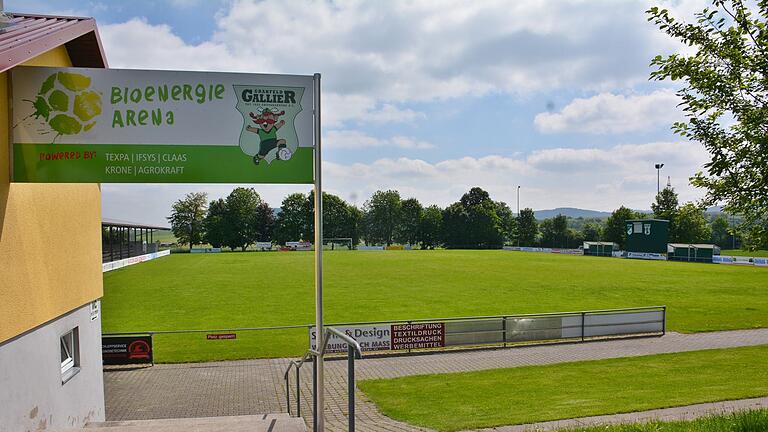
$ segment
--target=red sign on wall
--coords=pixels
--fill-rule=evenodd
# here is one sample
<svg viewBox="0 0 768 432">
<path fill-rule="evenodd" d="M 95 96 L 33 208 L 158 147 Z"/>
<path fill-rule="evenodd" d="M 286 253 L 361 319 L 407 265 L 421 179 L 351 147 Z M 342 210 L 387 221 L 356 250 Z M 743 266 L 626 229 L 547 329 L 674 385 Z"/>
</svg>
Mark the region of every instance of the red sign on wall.
<svg viewBox="0 0 768 432">
<path fill-rule="evenodd" d="M 102 339 L 102 357 L 104 365 L 117 365 L 134 364 L 153 363 L 152 336 L 109 337 L 105 335 Z"/>
<path fill-rule="evenodd" d="M 206 340 L 221 340 L 232 339 L 236 339 L 236 333 L 227 333 L 225 334 L 207 334 Z"/>
<path fill-rule="evenodd" d="M 404 324 L 391 326 L 391 350 L 409 349 L 436 348 L 445 346 L 445 323 L 419 323 L 417 324 Z"/>
</svg>

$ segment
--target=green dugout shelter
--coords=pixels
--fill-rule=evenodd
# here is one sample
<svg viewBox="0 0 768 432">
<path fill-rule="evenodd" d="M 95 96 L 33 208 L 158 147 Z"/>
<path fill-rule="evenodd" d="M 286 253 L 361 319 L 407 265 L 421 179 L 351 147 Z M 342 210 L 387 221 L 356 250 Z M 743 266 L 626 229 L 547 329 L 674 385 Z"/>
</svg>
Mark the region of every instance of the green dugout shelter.
<svg viewBox="0 0 768 432">
<path fill-rule="evenodd" d="M 713 255 L 720 255 L 720 249 L 718 246 L 711 244 L 693 244 L 671 243 L 668 246 L 668 260 L 698 262 L 712 262 Z"/>
<path fill-rule="evenodd" d="M 636 220 L 627 220 L 626 225 L 627 238 L 626 247 L 626 252 L 634 252 L 663 254 L 667 253 L 667 249 L 669 225 L 669 220 L 653 219 L 638 219 Z"/>
<path fill-rule="evenodd" d="M 619 250 L 618 244 L 612 242 L 592 241 L 584 241 L 583 247 L 584 255 L 597 256 L 604 256 L 611 257 L 613 252 Z"/>
</svg>

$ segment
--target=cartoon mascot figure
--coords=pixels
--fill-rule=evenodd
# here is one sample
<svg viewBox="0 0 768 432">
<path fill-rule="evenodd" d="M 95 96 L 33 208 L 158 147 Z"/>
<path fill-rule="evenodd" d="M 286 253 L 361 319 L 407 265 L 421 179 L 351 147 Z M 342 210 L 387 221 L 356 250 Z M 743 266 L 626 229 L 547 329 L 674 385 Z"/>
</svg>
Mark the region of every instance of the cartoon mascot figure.
<svg viewBox="0 0 768 432">
<path fill-rule="evenodd" d="M 278 120 L 280 116 L 285 115 L 285 111 L 274 111 L 269 108 L 260 109 L 258 115 L 250 111 L 249 115 L 256 126 L 248 125 L 245 129 L 250 132 L 255 133 L 259 136 L 260 142 L 259 152 L 253 158 L 254 163 L 258 165 L 266 156 L 272 150 L 277 148 L 277 159 L 286 160 L 291 157 L 291 151 L 287 148 L 285 139 L 278 139 L 277 135 L 277 131 L 286 124 L 284 120 Z"/>
</svg>

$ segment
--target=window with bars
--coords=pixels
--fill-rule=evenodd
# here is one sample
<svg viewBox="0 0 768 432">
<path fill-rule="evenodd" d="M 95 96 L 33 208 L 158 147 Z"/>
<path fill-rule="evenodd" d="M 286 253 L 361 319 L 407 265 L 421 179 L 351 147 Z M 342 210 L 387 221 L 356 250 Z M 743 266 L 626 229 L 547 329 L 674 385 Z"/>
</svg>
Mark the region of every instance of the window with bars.
<svg viewBox="0 0 768 432">
<path fill-rule="evenodd" d="M 64 383 L 73 377 L 79 370 L 79 340 L 78 329 L 77 327 L 60 336 L 61 373 L 62 379 L 62 383 Z"/>
</svg>

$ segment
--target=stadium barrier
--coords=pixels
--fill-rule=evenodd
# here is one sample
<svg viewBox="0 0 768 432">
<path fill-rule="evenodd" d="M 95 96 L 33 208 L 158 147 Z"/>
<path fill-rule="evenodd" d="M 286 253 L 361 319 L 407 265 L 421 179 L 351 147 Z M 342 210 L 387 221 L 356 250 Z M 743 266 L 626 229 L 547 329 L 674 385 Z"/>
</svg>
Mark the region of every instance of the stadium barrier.
<svg viewBox="0 0 768 432">
<path fill-rule="evenodd" d="M 713 257 L 713 263 L 721 264 L 740 265 L 751 265 L 763 267 L 768 267 L 768 257 L 757 257 L 735 256 L 731 256 L 717 255 Z"/>
<path fill-rule="evenodd" d="M 549 253 L 566 254 L 577 255 L 583 255 L 583 249 L 555 248 L 528 247 L 505 246 L 501 249 L 511 251 L 532 252 Z"/>
<path fill-rule="evenodd" d="M 108 272 L 120 268 L 132 265 L 151 260 L 164 256 L 170 255 L 170 250 L 162 250 L 164 251 L 155 252 L 147 254 L 137 256 L 115 261 L 104 263 L 102 265 L 102 272 Z"/>
<path fill-rule="evenodd" d="M 627 252 L 625 257 L 632 259 L 657 260 L 667 260 L 667 256 L 663 254 L 659 253 L 637 252 Z"/>
<path fill-rule="evenodd" d="M 464 347 L 503 346 L 534 342 L 583 341 L 607 338 L 638 336 L 660 336 L 666 333 L 666 306 L 553 313 L 462 317 L 392 321 L 378 321 L 326 324 L 335 328 L 356 340 L 363 351 L 374 351 L 385 353 L 410 352 L 414 350 L 439 350 Z M 103 337 L 142 335 L 205 334 L 204 338 L 210 340 L 226 339 L 236 341 L 240 332 L 260 332 L 274 330 L 295 330 L 302 329 L 308 333 L 309 349 L 316 349 L 314 342 L 316 338 L 314 325 L 308 325 L 192 330 L 176 330 L 103 333 Z M 349 347 L 342 338 L 333 337 L 327 342 L 326 353 L 346 353 Z"/>
</svg>

